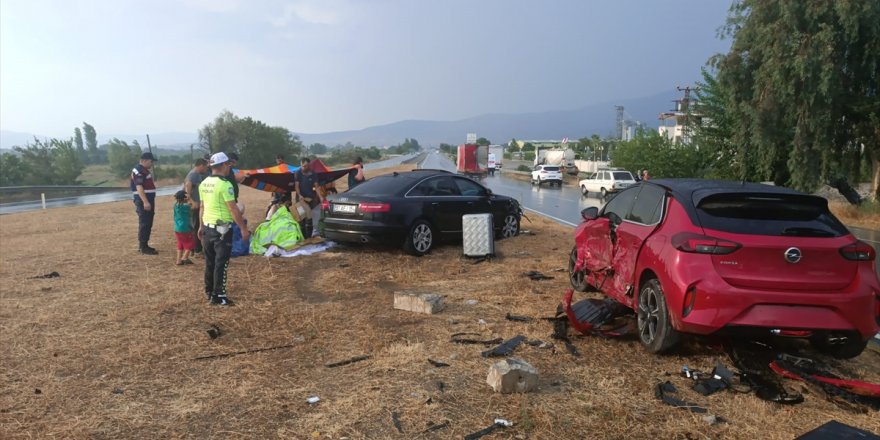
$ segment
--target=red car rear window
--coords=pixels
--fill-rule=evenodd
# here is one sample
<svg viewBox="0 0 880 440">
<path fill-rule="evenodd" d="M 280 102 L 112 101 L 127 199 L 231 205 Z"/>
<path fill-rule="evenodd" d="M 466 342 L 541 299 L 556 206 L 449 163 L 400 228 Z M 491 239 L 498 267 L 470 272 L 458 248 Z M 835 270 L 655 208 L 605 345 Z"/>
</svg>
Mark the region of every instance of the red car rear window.
<svg viewBox="0 0 880 440">
<path fill-rule="evenodd" d="M 734 194 L 717 194 L 704 198 L 697 207 L 697 213 L 702 227 L 710 229 L 735 233 L 780 236 L 836 237 L 848 234 L 847 228 L 830 213 L 824 200 L 807 196 L 767 194 L 758 196 L 754 195 L 732 193 Z"/>
</svg>

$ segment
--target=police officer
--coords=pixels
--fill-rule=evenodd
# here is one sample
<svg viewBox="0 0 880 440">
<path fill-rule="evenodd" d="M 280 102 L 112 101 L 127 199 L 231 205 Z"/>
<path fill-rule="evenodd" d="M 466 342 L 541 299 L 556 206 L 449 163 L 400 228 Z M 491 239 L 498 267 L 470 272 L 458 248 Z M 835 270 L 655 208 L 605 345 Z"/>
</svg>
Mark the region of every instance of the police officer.
<svg viewBox="0 0 880 440">
<path fill-rule="evenodd" d="M 199 187 L 201 201 L 200 210 L 200 224 L 198 235 L 202 242 L 205 260 L 205 293 L 212 304 L 228 306 L 235 305 L 227 296 L 226 287 L 228 265 L 232 246 L 232 235 L 231 226 L 234 221 L 241 230 L 243 240 L 247 241 L 250 235 L 235 199 L 235 192 L 231 182 L 227 177 L 231 171 L 232 165 L 226 154 L 220 151 L 212 156 L 210 162 L 212 175 L 202 181 Z"/>
<path fill-rule="evenodd" d="M 156 250 L 148 245 L 151 233 L 155 211 L 155 203 L 156 189 L 151 170 L 156 159 L 151 152 L 145 152 L 140 157 L 139 163 L 132 169 L 130 180 L 130 186 L 133 196 L 133 200 L 138 218 L 138 231 L 139 249 L 141 253 L 149 255 L 155 255 L 159 253 Z"/>
</svg>

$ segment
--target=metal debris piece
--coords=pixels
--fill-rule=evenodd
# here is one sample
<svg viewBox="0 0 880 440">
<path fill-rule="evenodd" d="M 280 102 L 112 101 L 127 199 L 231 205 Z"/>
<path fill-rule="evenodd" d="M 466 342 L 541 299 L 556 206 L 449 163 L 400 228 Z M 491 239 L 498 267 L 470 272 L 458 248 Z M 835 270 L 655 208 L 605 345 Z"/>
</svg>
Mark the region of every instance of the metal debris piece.
<svg viewBox="0 0 880 440">
<path fill-rule="evenodd" d="M 325 368 L 333 368 L 347 365 L 351 364 L 372 358 L 370 355 L 363 355 L 348 359 L 327 364 L 325 364 Z"/>
<path fill-rule="evenodd" d="M 511 339 L 510 339 L 491 349 L 483 352 L 480 354 L 484 357 L 495 357 L 506 356 L 510 354 L 515 350 L 518 345 L 526 339 L 525 336 L 519 335 Z"/>
<path fill-rule="evenodd" d="M 428 358 L 428 362 L 435 367 L 441 368 L 442 367 L 447 367 L 451 365 L 449 364 Z"/>
<path fill-rule="evenodd" d="M 211 326 L 207 331 L 207 333 L 211 339 L 215 339 L 220 336 L 222 335 L 222 333 L 220 329 L 215 325 L 211 325 Z"/>
<path fill-rule="evenodd" d="M 492 425 L 481 430 L 464 436 L 464 440 L 475 440 L 480 438 L 491 433 L 500 428 L 504 428 L 508 426 L 512 426 L 512 423 L 502 419 L 495 419 L 495 421 Z M 504 422 L 510 423 L 510 425 L 505 424 Z"/>
<path fill-rule="evenodd" d="M 242 354 L 247 354 L 261 352 L 293 347 L 295 344 L 285 344 L 285 345 L 256 349 L 240 351 L 235 352 L 212 355 L 201 356 L 193 358 L 193 360 L 200 360 L 221 358 L 239 355 Z"/>
<path fill-rule="evenodd" d="M 317 403 L 320 401 L 320 397 L 316 396 L 312 396 L 306 399 L 307 403 L 312 405 Z"/>
</svg>

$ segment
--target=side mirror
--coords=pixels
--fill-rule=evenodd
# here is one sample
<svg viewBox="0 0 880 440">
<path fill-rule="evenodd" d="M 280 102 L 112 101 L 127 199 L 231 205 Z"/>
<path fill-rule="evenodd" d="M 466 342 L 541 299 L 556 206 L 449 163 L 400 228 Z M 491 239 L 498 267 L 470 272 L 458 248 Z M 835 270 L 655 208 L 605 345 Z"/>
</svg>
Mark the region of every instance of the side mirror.
<svg viewBox="0 0 880 440">
<path fill-rule="evenodd" d="M 584 221 L 589 221 L 598 218 L 598 215 L 599 211 L 597 207 L 590 207 L 586 208 L 581 211 L 581 215 Z"/>
<path fill-rule="evenodd" d="M 487 194 L 487 196 L 489 196 L 493 195 L 493 193 L 491 189 L 490 188 L 486 188 Z"/>
<path fill-rule="evenodd" d="M 613 212 L 606 213 L 608 218 L 611 223 L 616 226 L 622 223 L 622 219 L 617 214 Z"/>
</svg>

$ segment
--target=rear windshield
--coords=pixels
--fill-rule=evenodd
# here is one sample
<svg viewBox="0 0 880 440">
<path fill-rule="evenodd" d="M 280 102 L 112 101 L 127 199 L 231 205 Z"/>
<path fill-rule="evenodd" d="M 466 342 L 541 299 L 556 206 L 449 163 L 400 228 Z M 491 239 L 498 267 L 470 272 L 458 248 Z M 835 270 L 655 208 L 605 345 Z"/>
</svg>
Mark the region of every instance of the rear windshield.
<svg viewBox="0 0 880 440">
<path fill-rule="evenodd" d="M 386 194 L 388 195 L 401 193 L 404 189 L 408 189 L 414 182 L 415 179 L 409 175 L 384 175 L 372 178 L 347 191 L 350 194 L 373 195 L 381 195 Z"/>
<path fill-rule="evenodd" d="M 559 171 L 560 169 L 559 167 L 555 166 L 547 166 L 543 167 L 544 172 L 545 171 Z"/>
<path fill-rule="evenodd" d="M 704 228 L 734 233 L 779 236 L 836 237 L 848 234 L 847 229 L 828 211 L 826 201 L 816 197 L 792 195 L 777 195 L 720 194 L 703 198 L 696 210 L 701 224 Z"/>
<path fill-rule="evenodd" d="M 613 174 L 614 180 L 635 180 L 630 172 L 614 172 Z"/>
</svg>

